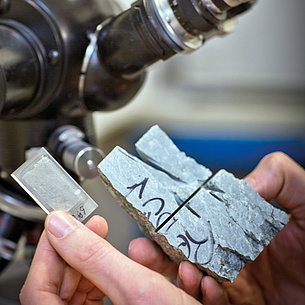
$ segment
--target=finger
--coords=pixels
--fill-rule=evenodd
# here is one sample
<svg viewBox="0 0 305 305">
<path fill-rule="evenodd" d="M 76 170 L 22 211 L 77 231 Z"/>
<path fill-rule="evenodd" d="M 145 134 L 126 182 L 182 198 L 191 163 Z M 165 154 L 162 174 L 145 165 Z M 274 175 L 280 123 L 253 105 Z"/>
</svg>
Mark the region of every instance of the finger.
<svg viewBox="0 0 305 305">
<path fill-rule="evenodd" d="M 87 279 L 81 275 L 81 273 L 72 268 L 73 267 L 68 266 L 70 268 L 66 272 L 64 277 L 64 281 L 62 287 L 65 285 L 65 288 L 62 288 L 59 294 L 62 300 L 68 303 L 75 304 L 83 304 L 86 300 L 89 304 L 91 301 L 93 305 L 96 301 L 98 305 L 101 303 L 105 296 L 106 295 L 102 292 L 92 283 Z"/>
<path fill-rule="evenodd" d="M 88 299 L 95 300 L 102 300 L 105 296 L 106 295 L 93 285 L 89 280 L 84 277 L 83 277 L 80 282 L 77 289 L 78 292 L 85 293 L 88 295 Z"/>
<path fill-rule="evenodd" d="M 224 292 L 222 288 L 212 277 L 208 276 L 204 276 L 202 279 L 201 283 L 202 299 L 202 303 L 206 305 L 229 305 Z"/>
<path fill-rule="evenodd" d="M 63 280 L 58 294 L 60 298 L 64 301 L 68 303 L 71 299 L 73 296 L 82 277 L 82 275 L 76 270 L 72 268 L 68 265 L 67 264 L 64 273 Z"/>
<path fill-rule="evenodd" d="M 103 304 L 103 300 L 105 296 L 105 294 L 101 292 L 97 287 L 88 280 L 82 276 L 79 272 L 69 266 L 67 267 L 69 268 L 65 273 L 64 278 L 61 289 L 59 295 L 62 301 L 70 304 Z"/>
<path fill-rule="evenodd" d="M 129 251 L 129 257 L 135 261 L 147 267 L 152 270 L 156 271 L 165 276 L 173 280 L 176 280 L 177 276 L 178 269 L 178 265 L 170 260 L 169 258 L 156 243 L 146 238 L 137 238 L 139 239 L 132 240 L 129 246 L 128 253 Z"/>
<path fill-rule="evenodd" d="M 183 261 L 179 266 L 177 281 L 177 286 L 182 289 L 187 293 L 195 298 L 199 300 L 201 299 L 201 281 L 203 277 L 203 275 L 201 271 L 194 265 L 187 261 Z"/>
<path fill-rule="evenodd" d="M 37 248 L 33 260 L 32 265 L 20 294 L 20 300 L 23 305 L 33 305 L 62 304 L 62 302 L 58 295 L 59 288 L 62 282 L 64 272 L 65 264 L 61 257 L 58 255 L 49 242 L 44 231 L 37 246 Z"/>
<path fill-rule="evenodd" d="M 108 233 L 108 224 L 106 220 L 102 217 L 97 215 L 95 215 L 86 223 L 86 227 L 101 237 L 105 239 L 107 237 Z"/>
<path fill-rule="evenodd" d="M 87 294 L 87 300 L 86 305 L 90 305 L 103 304 L 103 300 L 105 296 L 98 288 L 94 288 L 88 293 Z"/>
<path fill-rule="evenodd" d="M 78 291 L 74 294 L 72 298 L 67 304 L 76 304 L 95 305 L 100 305 L 104 304 L 103 298 L 104 300 L 104 295 L 102 294 L 101 293 L 99 289 L 95 288 L 88 292 L 80 291 Z"/>
<path fill-rule="evenodd" d="M 256 168 L 245 179 L 259 194 L 267 200 L 275 199 L 276 202 L 296 215 L 300 212 L 304 220 L 305 212 L 304 204 L 305 200 L 305 170 L 286 155 L 282 153 L 272 153 L 263 158 Z"/>
<path fill-rule="evenodd" d="M 105 293 L 114 304 L 129 304 L 136 305 L 145 303 L 154 304 L 200 304 L 177 288 L 159 274 L 144 267 L 129 259 L 114 248 L 105 240 L 101 238 L 72 217 L 66 213 L 57 211 L 50 213 L 46 220 L 46 230 L 49 241 L 64 260 L 72 267 L 80 272 L 101 291 Z"/>
<path fill-rule="evenodd" d="M 84 277 L 82 277 L 72 297 L 70 302 L 73 304 L 83 304 L 86 300 L 89 304 L 90 302 L 92 303 L 97 302 L 97 304 L 101 303 L 105 296 L 105 294 L 95 287 L 95 285 L 89 281 L 89 280 Z"/>
<path fill-rule="evenodd" d="M 60 296 L 62 300 L 68 302 L 72 300 L 75 302 L 77 301 L 81 304 L 83 299 L 90 290 L 95 286 L 86 279 L 82 277 L 81 273 L 72 268 L 68 265 L 66 265 L 62 284 L 60 290 L 59 296 Z M 103 238 L 106 238 L 108 231 L 108 225 L 105 219 L 99 216 L 94 216 L 86 223 L 86 227 L 95 233 Z M 80 282 L 81 281 L 82 285 L 80 288 Z M 102 296 L 104 294 L 99 294 Z M 82 287 L 86 287 L 85 289 Z"/>
</svg>

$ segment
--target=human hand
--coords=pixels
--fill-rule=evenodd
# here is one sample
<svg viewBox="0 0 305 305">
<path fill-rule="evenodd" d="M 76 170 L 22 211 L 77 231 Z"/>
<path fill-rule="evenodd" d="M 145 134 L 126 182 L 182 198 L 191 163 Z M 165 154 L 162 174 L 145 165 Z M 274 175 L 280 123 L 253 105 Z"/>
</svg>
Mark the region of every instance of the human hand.
<svg viewBox="0 0 305 305">
<path fill-rule="evenodd" d="M 86 304 L 85 301 L 89 304 L 95 304 L 94 301 L 98 302 L 104 298 L 104 294 L 98 289 L 78 271 L 67 264 L 56 252 L 50 243 L 47 237 L 46 230 L 41 235 L 27 279 L 20 293 L 20 299 L 22 304 L 50 304 L 54 305 L 61 304 L 66 304 L 73 301 L 76 304 Z M 94 216 L 87 222 L 86 227 L 102 238 L 106 238 L 108 231 L 108 225 L 104 218 Z"/>
<path fill-rule="evenodd" d="M 157 245 L 148 239 L 142 238 L 132 241 L 129 248 L 129 254 L 132 259 L 172 279 L 177 279 L 177 285 L 205 305 L 234 304 L 251 304 L 255 305 L 268 304 L 304 304 L 305 300 L 305 192 L 305 171 L 287 156 L 281 153 L 274 153 L 265 157 L 259 164 L 253 172 L 244 179 L 266 200 L 274 199 L 279 204 L 290 212 L 291 216 L 288 224 L 271 242 L 254 262 L 247 264 L 233 283 L 225 283 L 220 286 L 215 280 L 208 276 L 204 276 L 195 266 L 187 262 L 183 262 L 178 266 L 172 262 L 168 258 Z"/>
<path fill-rule="evenodd" d="M 178 304 L 185 305 L 199 305 L 200 303 L 183 291 L 172 284 L 161 275 L 131 260 L 112 247 L 104 238 L 107 234 L 107 225 L 104 219 L 100 217 L 93 217 L 85 226 L 66 213 L 57 211 L 52 213 L 46 218 L 45 229 L 40 240 L 26 281 L 20 295 L 21 305 L 61 305 L 65 304 L 86 305 L 103 304 L 103 298 L 106 294 L 114 304 L 131 305 L 141 305 L 145 304 L 166 305 Z"/>
</svg>

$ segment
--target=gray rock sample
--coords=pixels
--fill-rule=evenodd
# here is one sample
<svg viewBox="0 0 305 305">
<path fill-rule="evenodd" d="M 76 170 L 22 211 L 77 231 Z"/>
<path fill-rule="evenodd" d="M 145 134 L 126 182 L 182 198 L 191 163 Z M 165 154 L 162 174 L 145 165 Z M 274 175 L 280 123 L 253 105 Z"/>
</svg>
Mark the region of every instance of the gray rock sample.
<svg viewBox="0 0 305 305">
<path fill-rule="evenodd" d="M 220 282 L 227 280 L 233 281 L 246 263 L 236 254 L 228 250 L 241 247 L 241 245 L 227 242 L 221 239 L 231 234 L 233 230 L 226 232 L 226 236 L 222 233 L 223 228 L 214 226 L 220 221 L 211 221 L 208 217 L 215 217 L 215 213 L 209 213 L 206 218 L 199 217 L 190 211 L 187 207 L 184 207 L 158 231 L 166 238 L 167 243 L 159 243 L 165 253 L 167 253 L 172 260 L 178 263 L 186 259 L 195 264 L 202 270 L 213 277 Z M 234 235 L 229 236 L 230 240 L 235 237 L 236 238 L 235 234 L 240 234 L 242 230 L 237 230 Z M 184 257 L 179 256 L 175 249 L 183 251 Z M 198 193 L 197 195 L 199 200 L 205 199 Z M 246 243 L 245 248 L 252 246 Z"/>
<path fill-rule="evenodd" d="M 137 142 L 137 149 L 144 160 L 147 164 L 118 147 L 113 150 L 99 165 L 101 178 L 118 200 L 124 209 L 137 221 L 144 233 L 156 241 L 170 258 L 177 263 L 187 259 L 193 263 L 220 282 L 226 280 L 233 281 L 246 263 L 254 260 L 271 240 L 284 226 L 289 221 L 286 213 L 272 206 L 259 196 L 245 181 L 237 179 L 231 174 L 223 170 L 211 177 L 211 172 L 180 152 L 172 142 L 158 127 L 155 126 Z M 182 199 L 187 201 L 181 203 Z"/>
<path fill-rule="evenodd" d="M 151 235 L 161 223 L 167 219 L 178 206 L 173 194 L 165 189 L 161 183 L 147 170 L 147 166 L 142 161 L 128 153 L 120 147 L 116 147 L 98 166 L 102 180 L 110 191 L 117 199 L 120 204 L 138 223 L 146 235 Z"/>
<path fill-rule="evenodd" d="M 214 245 L 214 251 L 218 251 L 229 254 L 229 252 L 236 257 L 230 257 L 229 270 L 222 269 L 221 256 L 215 253 L 208 265 L 202 264 L 203 267 L 207 267 L 210 271 L 215 273 L 222 277 L 233 281 L 238 274 L 243 264 L 255 260 L 262 250 L 269 244 L 272 239 L 288 222 L 288 215 L 284 212 L 272 206 L 259 196 L 257 192 L 253 189 L 244 181 L 236 178 L 232 174 L 220 169 L 186 205 L 191 207 L 201 218 L 206 220 L 210 225 L 213 233 Z"/>
<path fill-rule="evenodd" d="M 171 182 L 166 181 L 160 180 L 168 190 L 174 193 L 178 200 L 182 203 L 203 184 L 206 180 L 212 176 L 211 170 L 199 164 L 193 159 L 187 156 L 184 152 L 180 151 L 168 136 L 162 131 L 158 125 L 152 127 L 139 139 L 135 145 L 137 152 L 143 161 L 159 171 L 155 171 L 155 175 L 159 175 L 160 171 L 166 173 Z"/>
<path fill-rule="evenodd" d="M 104 182 L 123 208 L 136 220 L 143 232 L 157 242 L 168 256 L 178 264 L 184 260 L 188 260 L 198 265 L 198 267 L 210 274 L 219 281 L 235 278 L 238 273 L 234 272 L 237 267 L 239 271 L 245 264 L 232 253 L 226 254 L 222 251 L 221 257 L 214 255 L 214 239 L 211 224 L 205 219 L 197 216 L 186 206 L 177 211 L 177 204 L 174 196 L 171 191 L 166 190 L 163 186 L 149 170 L 149 166 L 144 164 L 141 160 L 129 154 L 120 147 L 116 147 L 99 165 L 99 169 L 101 177 Z M 223 272 L 222 269 L 230 262 L 239 265 L 234 269 Z M 216 254 L 221 250 L 218 246 Z M 228 255 L 227 263 L 223 263 Z M 155 169 L 151 168 L 154 174 Z M 176 210 L 177 214 L 173 215 Z M 207 196 L 211 196 L 205 192 Z M 212 197 L 212 200 L 217 200 Z"/>
<path fill-rule="evenodd" d="M 221 170 L 216 174 L 204 185 L 204 189 L 211 195 L 217 199 L 219 204 L 225 206 L 228 214 L 233 221 L 241 227 L 248 239 L 257 248 L 261 251 L 262 248 L 268 245 L 270 241 L 288 222 L 288 215 L 284 212 L 268 203 L 252 188 L 243 180 L 235 178 L 233 174 L 229 173 L 224 170 Z"/>
</svg>

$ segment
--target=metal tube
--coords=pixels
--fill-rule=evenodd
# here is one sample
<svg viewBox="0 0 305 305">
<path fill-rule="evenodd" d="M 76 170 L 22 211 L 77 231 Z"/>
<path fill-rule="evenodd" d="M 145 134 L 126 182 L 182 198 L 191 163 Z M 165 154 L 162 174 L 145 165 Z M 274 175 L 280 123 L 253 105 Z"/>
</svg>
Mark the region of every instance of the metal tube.
<svg viewBox="0 0 305 305">
<path fill-rule="evenodd" d="M 224 34 L 226 27 L 223 25 L 229 20 L 238 14 L 250 8 L 254 1 L 236 0 L 151 0 L 139 0 L 134 3 L 130 9 L 112 18 L 103 24 L 98 34 L 98 38 L 97 42 L 100 61 L 111 73 L 125 77 L 128 79 L 143 72 L 147 67 L 159 60 L 165 60 L 178 53 L 188 53 L 200 48 L 205 40 L 216 35 Z"/>
</svg>

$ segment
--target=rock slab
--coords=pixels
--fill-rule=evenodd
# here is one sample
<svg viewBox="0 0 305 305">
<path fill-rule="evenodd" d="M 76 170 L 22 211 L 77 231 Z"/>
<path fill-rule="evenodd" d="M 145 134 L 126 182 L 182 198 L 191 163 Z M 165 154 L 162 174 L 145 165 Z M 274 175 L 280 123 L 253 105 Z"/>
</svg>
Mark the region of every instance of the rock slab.
<svg viewBox="0 0 305 305">
<path fill-rule="evenodd" d="M 184 260 L 188 260 L 219 281 L 234 280 L 246 263 L 253 261 L 288 221 L 288 214 L 272 206 L 262 198 L 244 181 L 236 178 L 225 170 L 221 170 L 213 176 L 211 171 L 180 151 L 163 131 L 157 126 L 153 126 L 135 145 L 143 161 L 131 155 L 120 147 L 116 147 L 99 165 L 100 177 L 121 205 L 137 222 L 145 234 L 155 240 L 172 260 L 178 263 Z"/>
</svg>

